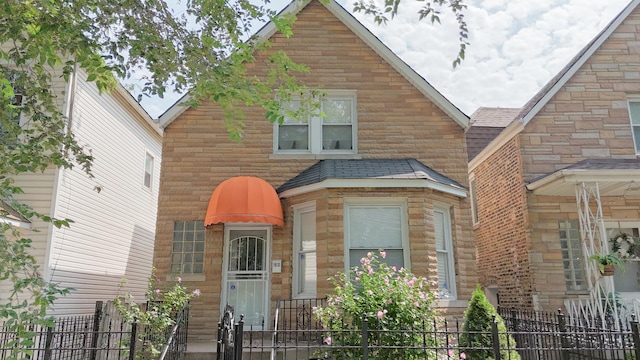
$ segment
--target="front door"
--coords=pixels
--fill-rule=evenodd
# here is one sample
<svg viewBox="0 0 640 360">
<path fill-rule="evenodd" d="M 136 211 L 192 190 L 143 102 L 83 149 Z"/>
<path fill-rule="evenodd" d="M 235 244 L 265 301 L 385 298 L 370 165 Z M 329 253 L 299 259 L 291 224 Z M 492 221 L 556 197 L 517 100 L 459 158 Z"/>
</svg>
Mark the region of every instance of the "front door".
<svg viewBox="0 0 640 360">
<path fill-rule="evenodd" d="M 225 232 L 225 275 L 223 299 L 227 299 L 222 304 L 223 308 L 226 304 L 233 306 L 237 318 L 244 314 L 245 329 L 264 329 L 268 328 L 269 270 L 268 262 L 269 254 L 270 227 L 228 227 Z"/>
</svg>

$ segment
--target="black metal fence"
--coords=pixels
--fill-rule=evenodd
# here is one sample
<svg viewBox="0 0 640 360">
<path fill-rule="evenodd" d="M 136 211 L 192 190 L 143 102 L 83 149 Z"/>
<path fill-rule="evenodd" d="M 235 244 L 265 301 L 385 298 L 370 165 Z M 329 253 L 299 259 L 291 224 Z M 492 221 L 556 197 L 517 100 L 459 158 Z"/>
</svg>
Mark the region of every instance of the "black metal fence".
<svg viewBox="0 0 640 360">
<path fill-rule="evenodd" d="M 32 334 L 33 343 L 29 346 L 15 344 L 20 340 L 14 331 L 4 324 L 0 325 L 0 359 L 5 359 L 11 357 L 19 359 L 48 360 L 117 360 L 134 359 L 137 347 L 141 344 L 131 339 L 136 339 L 140 329 L 136 322 L 130 323 L 122 320 L 113 307 L 105 305 L 99 300 L 96 304 L 95 315 L 57 318 L 53 326 L 49 327 L 37 326 L 27 326 L 27 330 Z M 167 330 L 167 338 L 172 337 L 163 351 L 166 359 L 180 359 L 186 348 L 186 332 L 188 313 L 188 306 L 178 314 L 178 320 L 175 326 Z"/>
<path fill-rule="evenodd" d="M 231 309 L 226 320 L 232 333 L 225 332 L 224 326 L 219 326 L 219 336 L 218 359 L 239 360 L 243 358 L 298 359 L 414 359 L 475 359 L 490 356 L 498 360 L 572 360 L 593 359 L 640 360 L 640 339 L 637 320 L 633 319 L 620 330 L 612 330 L 605 328 L 586 328 L 567 324 L 562 313 L 538 313 L 509 309 L 499 311 L 503 316 L 506 328 L 500 328 L 495 321 L 491 329 L 483 332 L 468 332 L 463 330 L 463 321 L 439 319 L 416 328 L 397 330 L 383 330 L 370 328 L 364 318 L 362 328 L 355 330 L 329 330 L 314 322 L 304 322 L 309 325 L 304 329 L 299 321 L 290 321 L 288 328 L 279 327 L 269 331 L 245 326 L 240 318 L 234 318 Z M 295 307 L 293 301 L 279 306 L 291 309 L 289 319 L 298 318 L 296 309 L 304 314 L 309 303 Z M 231 346 L 219 346 L 225 335 L 232 340 Z M 480 345 L 477 339 L 485 339 L 484 345 Z"/>
</svg>

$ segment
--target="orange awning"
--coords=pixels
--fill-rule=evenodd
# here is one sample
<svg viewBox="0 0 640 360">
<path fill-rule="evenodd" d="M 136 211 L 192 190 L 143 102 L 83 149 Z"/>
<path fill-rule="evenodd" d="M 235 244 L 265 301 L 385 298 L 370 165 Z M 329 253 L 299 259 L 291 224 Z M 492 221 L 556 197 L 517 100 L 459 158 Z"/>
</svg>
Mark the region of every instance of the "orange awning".
<svg viewBox="0 0 640 360">
<path fill-rule="evenodd" d="M 235 222 L 248 222 L 267 223 L 280 226 L 284 226 L 282 205 L 273 187 L 268 183 L 260 178 L 248 176 L 239 176 L 225 180 L 216 187 L 211 196 L 204 223 L 205 226 L 218 223 Z"/>
</svg>

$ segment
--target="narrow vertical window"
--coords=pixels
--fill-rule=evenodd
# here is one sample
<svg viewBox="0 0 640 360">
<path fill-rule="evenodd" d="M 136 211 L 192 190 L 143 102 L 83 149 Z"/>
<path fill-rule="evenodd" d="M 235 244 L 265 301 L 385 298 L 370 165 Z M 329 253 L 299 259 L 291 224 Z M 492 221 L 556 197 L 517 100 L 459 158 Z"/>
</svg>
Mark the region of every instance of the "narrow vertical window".
<svg viewBox="0 0 640 360">
<path fill-rule="evenodd" d="M 572 291 L 577 291 L 586 290 L 585 269 L 583 254 L 581 243 L 579 225 L 577 220 L 564 220 L 558 222 L 559 230 L 559 235 L 563 261 L 563 265 L 567 290 Z"/>
<path fill-rule="evenodd" d="M 452 240 L 451 235 L 450 214 L 448 209 L 440 208 L 434 209 L 434 232 L 436 243 L 437 264 L 438 276 L 438 287 L 442 299 L 456 299 L 455 271 Z"/>
<path fill-rule="evenodd" d="M 317 270 L 316 241 L 316 215 L 315 204 L 308 204 L 294 208 L 294 275 L 293 292 L 295 297 L 302 298 L 316 298 Z"/>
<path fill-rule="evenodd" d="M 144 174 L 144 186 L 150 189 L 151 189 L 152 185 L 153 176 L 154 158 L 153 156 L 148 153 L 146 153 L 145 163 Z"/>
<path fill-rule="evenodd" d="M 477 197 L 476 186 L 476 182 L 474 178 L 473 177 L 470 181 L 470 187 L 471 203 L 472 215 L 473 225 L 478 224 L 479 220 L 478 213 L 478 206 Z"/>
</svg>

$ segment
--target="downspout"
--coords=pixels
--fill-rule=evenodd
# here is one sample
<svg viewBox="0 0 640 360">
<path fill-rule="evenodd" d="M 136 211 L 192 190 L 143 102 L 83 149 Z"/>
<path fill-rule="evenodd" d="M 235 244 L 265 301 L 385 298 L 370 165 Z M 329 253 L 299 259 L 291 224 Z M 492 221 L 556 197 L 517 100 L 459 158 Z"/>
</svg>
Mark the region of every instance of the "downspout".
<svg viewBox="0 0 640 360">
<path fill-rule="evenodd" d="M 78 67 L 76 62 L 74 66 L 74 70 L 69 74 L 69 80 L 66 87 L 65 99 L 63 109 L 63 116 L 67 119 L 64 131 L 66 135 L 70 135 L 73 121 L 73 113 L 75 102 L 77 79 L 77 73 Z M 51 224 L 48 225 L 47 246 L 44 267 L 44 278 L 48 281 L 52 281 L 54 271 L 51 266 L 55 263 L 53 251 L 54 247 L 54 233 L 57 229 Z M 51 204 L 50 213 L 52 218 L 56 218 L 58 207 L 58 197 L 63 183 L 62 178 L 64 174 L 64 169 L 57 166 L 54 178 L 53 190 L 51 197 Z"/>
</svg>

